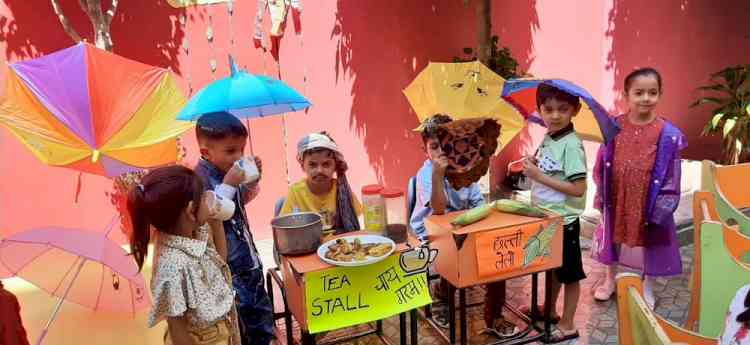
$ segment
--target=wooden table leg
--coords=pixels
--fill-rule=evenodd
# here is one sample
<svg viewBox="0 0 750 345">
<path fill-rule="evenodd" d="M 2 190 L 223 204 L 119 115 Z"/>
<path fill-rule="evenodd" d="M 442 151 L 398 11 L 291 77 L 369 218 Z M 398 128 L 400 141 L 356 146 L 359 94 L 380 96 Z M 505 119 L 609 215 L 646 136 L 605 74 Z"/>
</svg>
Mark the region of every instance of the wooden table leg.
<svg viewBox="0 0 750 345">
<path fill-rule="evenodd" d="M 311 334 L 307 331 L 305 330 L 301 330 L 302 345 L 315 345 L 315 336 Z"/>
<path fill-rule="evenodd" d="M 410 311 L 410 324 L 411 332 L 410 330 L 411 341 L 411 345 L 418 345 L 418 320 L 417 311 L 418 310 L 414 309 Z"/>
<path fill-rule="evenodd" d="M 544 341 L 548 343 L 551 339 L 551 325 L 550 318 L 551 320 L 552 300 L 551 302 L 552 296 L 551 289 L 552 281 L 552 272 L 548 271 L 545 274 L 545 295 L 544 318 Z"/>
<path fill-rule="evenodd" d="M 450 344 L 456 344 L 456 338 L 455 305 L 455 287 L 449 283 L 448 306 L 449 332 Z"/>
<path fill-rule="evenodd" d="M 402 345 L 406 345 L 406 315 L 405 313 L 401 313 L 399 314 L 399 318 L 400 344 Z"/>
<path fill-rule="evenodd" d="M 467 321 L 466 293 L 466 288 L 459 288 L 459 305 L 460 325 L 461 329 L 460 331 L 461 339 L 460 341 L 461 345 L 466 345 L 468 340 L 467 331 L 468 326 Z"/>
</svg>

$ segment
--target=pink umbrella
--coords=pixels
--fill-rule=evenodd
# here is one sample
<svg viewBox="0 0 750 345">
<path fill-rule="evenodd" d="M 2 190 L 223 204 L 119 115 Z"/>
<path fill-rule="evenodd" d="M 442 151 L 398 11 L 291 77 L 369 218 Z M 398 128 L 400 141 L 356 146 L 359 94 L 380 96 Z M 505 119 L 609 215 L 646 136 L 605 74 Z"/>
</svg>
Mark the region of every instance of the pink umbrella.
<svg viewBox="0 0 750 345">
<path fill-rule="evenodd" d="M 134 261 L 125 250 L 107 237 L 115 223 L 114 219 L 105 232 L 90 231 L 58 228 L 42 228 L 29 230 L 15 234 L 0 241 L 0 266 L 17 276 L 60 298 L 52 314 L 41 334 L 37 344 L 41 344 L 62 305 L 63 301 L 67 300 L 92 309 L 96 311 L 101 310 L 134 313 L 150 305 L 143 278 Z"/>
</svg>

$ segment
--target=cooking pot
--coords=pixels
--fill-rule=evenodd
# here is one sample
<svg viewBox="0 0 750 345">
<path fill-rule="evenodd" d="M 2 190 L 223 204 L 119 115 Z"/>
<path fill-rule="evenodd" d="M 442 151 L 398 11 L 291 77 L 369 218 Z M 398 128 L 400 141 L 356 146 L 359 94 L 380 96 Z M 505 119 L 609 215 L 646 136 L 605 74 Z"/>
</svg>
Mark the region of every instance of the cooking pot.
<svg viewBox="0 0 750 345">
<path fill-rule="evenodd" d="M 277 217 L 272 220 L 271 224 L 273 231 L 274 240 L 278 253 L 285 255 L 296 255 L 307 254 L 315 252 L 321 243 L 322 231 L 322 223 L 320 214 L 309 212 L 303 212 L 301 213 L 293 213 Z"/>
</svg>

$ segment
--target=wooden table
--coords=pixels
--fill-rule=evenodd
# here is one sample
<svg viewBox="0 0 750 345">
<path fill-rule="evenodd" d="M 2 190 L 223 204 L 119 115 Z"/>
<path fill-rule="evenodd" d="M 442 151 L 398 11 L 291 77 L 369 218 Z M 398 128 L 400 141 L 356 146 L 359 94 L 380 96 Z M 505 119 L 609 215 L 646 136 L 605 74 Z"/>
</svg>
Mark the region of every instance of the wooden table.
<svg viewBox="0 0 750 345">
<path fill-rule="evenodd" d="M 302 341 L 304 345 L 311 344 L 315 344 L 315 336 L 310 334 L 307 319 L 305 295 L 305 276 L 311 273 L 325 270 L 334 267 L 320 259 L 316 253 L 311 254 L 298 256 L 281 256 L 280 269 L 281 270 L 286 291 L 288 307 L 291 313 L 298 322 L 302 331 Z M 391 343 L 383 336 L 382 329 L 382 320 L 377 320 L 375 329 L 351 335 L 344 338 L 334 340 L 331 342 L 339 342 L 371 334 L 376 334 L 386 345 Z M 406 313 L 400 313 L 400 344 L 406 345 Z M 417 321 L 412 313 L 411 324 L 412 335 L 411 339 L 412 345 L 417 345 L 416 323 Z M 400 253 L 408 249 L 407 244 L 398 244 L 392 255 L 400 255 Z M 343 236 L 348 236 L 369 233 L 361 231 L 344 234 Z"/>
<path fill-rule="evenodd" d="M 429 216 L 425 221 L 430 246 L 439 250 L 434 266 L 437 273 L 452 285 L 450 296 L 454 295 L 456 289 L 459 293 L 459 310 L 461 327 L 460 344 L 467 344 L 467 329 L 465 288 L 477 285 L 495 282 L 532 274 L 532 307 L 537 305 L 538 272 L 547 272 L 562 265 L 562 220 L 559 216 L 551 215 L 545 218 L 534 218 L 493 211 L 488 217 L 476 223 L 455 229 L 449 222 L 463 212 Z M 531 242 L 535 242 L 534 235 L 541 231 L 551 235 L 546 241 L 547 255 L 538 256 L 528 263 L 518 266 L 521 259 L 525 261 L 533 254 Z M 455 309 L 453 298 L 449 298 L 449 339 L 438 329 L 445 340 L 452 344 L 456 343 Z M 551 334 L 549 322 L 545 322 L 544 332 L 538 336 L 520 339 L 511 339 L 507 344 L 522 344 L 540 340 L 548 340 Z M 550 301 L 550 279 L 545 279 L 545 300 Z M 551 310 L 551 304 L 545 302 L 544 319 L 548 321 Z M 507 308 L 520 315 L 515 308 L 506 304 Z M 523 253 L 523 258 L 519 258 L 519 253 Z M 534 320 L 529 320 L 532 326 Z"/>
</svg>

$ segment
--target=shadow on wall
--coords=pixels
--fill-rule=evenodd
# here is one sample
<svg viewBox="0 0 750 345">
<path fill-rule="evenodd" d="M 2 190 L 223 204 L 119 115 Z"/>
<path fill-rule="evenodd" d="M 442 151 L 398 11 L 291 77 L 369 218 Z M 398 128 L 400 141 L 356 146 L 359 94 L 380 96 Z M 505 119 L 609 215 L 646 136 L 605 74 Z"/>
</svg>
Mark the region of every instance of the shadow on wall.
<svg viewBox="0 0 750 345">
<path fill-rule="evenodd" d="M 748 62 L 747 53 L 750 48 L 750 28 L 742 25 L 750 15 L 750 2 L 743 0 L 714 1 L 710 0 L 675 0 L 665 1 L 631 0 L 615 0 L 609 15 L 608 36 L 612 39 L 613 45 L 608 57 L 607 69 L 614 70 L 615 90 L 617 96 L 617 109 L 627 110 L 623 97 L 623 81 L 626 75 L 636 68 L 650 66 L 659 70 L 663 76 L 665 93 L 659 108 L 660 112 L 682 129 L 690 143 L 682 158 L 699 159 L 718 159 L 721 145 L 718 137 L 700 137 L 700 133 L 710 117 L 710 107 L 688 108 L 700 95 L 696 88 L 707 83 L 710 74 L 727 66 Z"/>
<path fill-rule="evenodd" d="M 339 0 L 335 27 L 330 36 L 338 41 L 335 69 L 337 80 L 353 78 L 350 124 L 363 139 L 371 164 L 375 169 L 380 182 L 393 186 L 405 186 L 409 177 L 415 175 L 425 158 L 419 134 L 411 130 L 419 124 L 402 91 L 430 61 L 449 62 L 462 53 L 462 48 L 475 46 L 477 25 L 474 4 L 464 5 L 462 1 L 449 0 L 433 1 L 351 1 Z M 519 51 L 524 56 L 518 60 L 526 67 L 530 62 L 529 53 L 531 49 L 531 25 L 534 25 L 533 5 L 525 18 L 515 17 L 514 21 L 496 24 L 494 33 L 499 29 L 520 42 L 511 46 L 514 52 Z M 517 24 L 524 29 L 515 32 L 508 26 Z"/>
<path fill-rule="evenodd" d="M 176 73 L 180 72 L 178 57 L 184 34 L 179 23 L 179 15 L 185 10 L 172 8 L 165 0 L 150 1 L 121 1 L 111 26 L 115 52 L 144 63 L 171 69 Z M 49 2 L 21 0 L 4 0 L 4 4 L 8 7 L 11 16 L 0 16 L 0 41 L 6 44 L 5 56 L 8 61 L 23 60 L 38 57 L 70 46 L 75 43 L 64 31 Z M 60 1 L 62 9 L 76 31 L 90 42 L 93 42 L 93 32 L 91 23 L 76 1 Z M 148 32 L 148 34 L 138 34 L 138 32 Z"/>
</svg>

